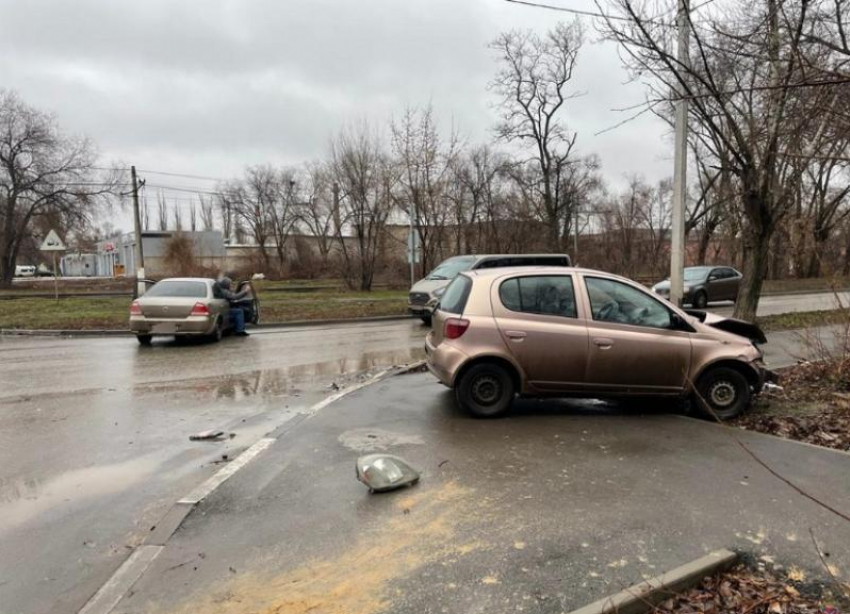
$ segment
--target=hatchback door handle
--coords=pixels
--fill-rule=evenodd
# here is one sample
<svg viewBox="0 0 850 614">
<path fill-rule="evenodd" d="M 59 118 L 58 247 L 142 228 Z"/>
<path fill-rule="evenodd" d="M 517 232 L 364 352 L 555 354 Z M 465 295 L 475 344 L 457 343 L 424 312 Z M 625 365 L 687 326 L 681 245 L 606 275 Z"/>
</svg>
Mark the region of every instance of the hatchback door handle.
<svg viewBox="0 0 850 614">
<path fill-rule="evenodd" d="M 520 340 L 525 338 L 527 334 L 522 331 L 509 330 L 505 332 L 506 336 L 512 339 L 516 340 Z"/>
<path fill-rule="evenodd" d="M 594 338 L 594 344 L 601 349 L 608 349 L 612 347 L 614 343 L 613 339 L 607 338 Z"/>
</svg>

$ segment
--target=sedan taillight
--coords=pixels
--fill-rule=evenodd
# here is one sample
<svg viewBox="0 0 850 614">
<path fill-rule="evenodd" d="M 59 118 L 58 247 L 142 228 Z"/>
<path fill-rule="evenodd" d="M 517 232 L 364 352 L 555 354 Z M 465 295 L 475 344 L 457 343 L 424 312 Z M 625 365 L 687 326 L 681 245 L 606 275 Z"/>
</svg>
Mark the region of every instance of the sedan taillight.
<svg viewBox="0 0 850 614">
<path fill-rule="evenodd" d="M 469 320 L 458 318 L 449 318 L 445 321 L 444 332 L 445 339 L 456 339 L 462 336 L 468 328 L 470 324 Z"/>
<path fill-rule="evenodd" d="M 134 301 L 131 303 L 130 310 L 130 314 L 131 316 L 138 315 L 142 315 L 142 310 L 140 305 L 138 301 Z"/>
<path fill-rule="evenodd" d="M 206 305 L 200 302 L 197 302 L 192 309 L 190 315 L 195 316 L 206 316 L 210 315 L 210 311 Z"/>
</svg>

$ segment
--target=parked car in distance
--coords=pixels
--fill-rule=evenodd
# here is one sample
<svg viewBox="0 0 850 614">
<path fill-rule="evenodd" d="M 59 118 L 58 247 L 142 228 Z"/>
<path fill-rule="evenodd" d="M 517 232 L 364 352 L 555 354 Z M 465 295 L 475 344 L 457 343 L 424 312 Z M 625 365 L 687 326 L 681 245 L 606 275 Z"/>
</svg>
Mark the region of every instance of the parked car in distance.
<svg viewBox="0 0 850 614">
<path fill-rule="evenodd" d="M 731 300 L 736 302 L 742 274 L 732 267 L 720 266 L 696 266 L 684 268 L 684 280 L 683 303 L 689 304 L 698 309 L 704 309 L 710 302 Z M 670 283 L 669 278 L 652 286 L 654 292 L 669 299 L 670 289 Z"/>
<path fill-rule="evenodd" d="M 149 345 L 154 336 L 204 336 L 218 342 L 230 327 L 228 314 L 231 306 L 215 279 L 201 278 L 169 278 L 155 283 L 145 294 L 131 303 L 129 322 L 130 329 L 142 345 Z M 245 310 L 245 322 L 255 324 L 259 323 L 259 301 L 250 281 L 244 281 L 237 285 L 237 293 L 247 285 L 250 289 L 248 295 L 236 305 Z"/>
<path fill-rule="evenodd" d="M 32 265 L 16 265 L 14 277 L 34 277 L 36 274 L 36 267 Z"/>
<path fill-rule="evenodd" d="M 433 307 L 451 281 L 461 272 L 475 270 L 505 267 L 528 266 L 556 266 L 567 267 L 571 266 L 571 258 L 566 254 L 490 254 L 488 255 L 468 255 L 456 256 L 443 261 L 423 279 L 414 284 L 409 293 L 408 311 L 412 316 L 420 317 L 426 325 L 430 325 Z"/>
<path fill-rule="evenodd" d="M 454 389 L 459 405 L 478 418 L 505 414 L 516 395 L 546 397 L 665 397 L 669 399 L 696 398 L 698 407 L 724 420 L 742 412 L 772 374 L 766 369 L 758 344 L 767 341 L 756 325 L 699 312 L 697 318 L 663 300 L 636 282 L 603 272 L 573 268 L 533 268 L 462 272 L 446 289 L 434 314 L 433 328 L 426 339 L 427 366 L 444 385 Z"/>
</svg>

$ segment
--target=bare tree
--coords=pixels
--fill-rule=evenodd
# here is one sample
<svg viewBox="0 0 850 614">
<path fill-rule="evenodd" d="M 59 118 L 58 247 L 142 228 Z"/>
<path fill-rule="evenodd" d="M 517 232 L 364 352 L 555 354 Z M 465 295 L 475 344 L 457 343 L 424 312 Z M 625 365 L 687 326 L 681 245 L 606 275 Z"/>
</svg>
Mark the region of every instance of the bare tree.
<svg viewBox="0 0 850 614">
<path fill-rule="evenodd" d="M 194 201 L 189 203 L 189 213 L 190 229 L 193 233 L 197 231 L 197 212 L 196 207 Z"/>
<path fill-rule="evenodd" d="M 285 169 L 277 172 L 276 183 L 276 190 L 270 204 L 270 219 L 279 265 L 283 266 L 286 259 L 286 247 L 293 230 L 298 223 L 303 197 L 300 191 L 304 188 L 303 181 L 299 183 L 299 177 L 295 169 Z"/>
<path fill-rule="evenodd" d="M 270 257 L 267 248 L 269 241 L 273 238 L 272 215 L 273 200 L 277 197 L 278 187 L 276 173 L 273 168 L 267 165 L 247 167 L 244 179 L 233 181 L 223 186 L 220 190 L 222 200 L 227 203 L 233 213 L 246 227 L 254 242 L 259 248 L 265 272 L 269 272 L 271 268 Z"/>
<path fill-rule="evenodd" d="M 562 119 L 565 102 L 576 94 L 567 93 L 567 86 L 572 77 L 584 36 L 578 20 L 568 24 L 560 23 L 542 37 L 532 31 L 516 30 L 504 33 L 491 43 L 490 47 L 496 52 L 499 69 L 491 87 L 501 98 L 501 122 L 497 129 L 498 136 L 505 140 L 531 144 L 534 150 L 534 160 L 538 175 L 535 179 L 535 186 L 548 227 L 549 248 L 554 251 L 563 250 L 562 229 L 568 227 L 573 213 L 571 200 L 562 198 L 563 177 L 575 144 L 577 133 L 569 131 Z"/>
<path fill-rule="evenodd" d="M 336 227 L 336 217 L 338 213 L 335 209 L 332 172 L 327 165 L 320 163 L 307 164 L 305 193 L 306 197 L 299 210 L 299 220 L 313 237 L 317 247 L 323 267 L 328 266 L 329 256 L 332 247 L 332 242 L 338 233 Z"/>
<path fill-rule="evenodd" d="M 343 274 L 349 284 L 362 290 L 371 290 L 374 279 L 379 252 L 379 241 L 393 207 L 392 189 L 396 179 L 379 135 L 364 122 L 355 128 L 342 130 L 331 145 L 331 167 L 334 179 L 341 189 L 340 208 L 341 226 L 338 230 L 338 239 L 343 260 Z M 343 236 L 346 228 L 352 233 L 350 242 Z"/>
<path fill-rule="evenodd" d="M 180 232 L 183 230 L 182 223 L 182 213 L 181 208 L 179 202 L 175 202 L 173 209 L 172 207 L 173 222 L 173 226 L 175 231 Z"/>
<path fill-rule="evenodd" d="M 214 229 L 215 225 L 215 219 L 214 204 L 212 198 L 204 198 L 203 195 L 199 195 L 199 200 L 200 216 L 201 222 L 205 231 L 210 231 Z"/>
<path fill-rule="evenodd" d="M 158 213 L 158 222 L 160 231 L 166 231 L 168 228 L 168 206 L 164 195 L 161 190 L 157 195 Z"/>
<path fill-rule="evenodd" d="M 828 103 L 829 93 L 822 88 L 811 86 L 816 100 L 809 99 L 804 106 L 798 94 L 809 82 L 800 60 L 809 2 L 794 4 L 789 0 L 744 0 L 716 16 L 709 11 L 689 14 L 695 58 L 684 64 L 676 59 L 674 33 L 668 22 L 648 14 L 649 6 L 639 6 L 631 0 L 615 0 L 612 17 L 606 21 L 606 32 L 625 49 L 628 64 L 636 73 L 655 76 L 653 104 L 668 101 L 668 92 L 681 89 L 691 102 L 691 129 L 717 160 L 725 151 L 736 188 L 736 204 L 745 223 L 742 229 L 744 279 L 736 308 L 736 316 L 753 320 L 769 263 L 769 251 L 772 237 L 790 209 L 801 173 L 788 154 L 808 156 L 821 147 L 827 122 L 825 114 L 811 112 L 811 104 L 820 109 Z"/>
<path fill-rule="evenodd" d="M 89 222 L 99 199 L 116 191 L 118 181 L 116 176 L 98 177 L 95 172 L 96 153 L 88 139 L 65 136 L 57 127 L 53 117 L 28 105 L 14 92 L 3 90 L 0 94 L 0 287 L 10 287 L 22 243 L 31 239 L 34 222 L 48 215 L 70 222 Z"/>
<path fill-rule="evenodd" d="M 400 121 L 393 121 L 391 125 L 393 152 L 401 168 L 400 180 L 401 196 L 399 203 L 412 218 L 422 249 L 422 267 L 426 272 L 443 257 L 446 227 L 451 215 L 451 205 L 448 192 L 454 163 L 459 153 L 459 137 L 453 132 L 445 142 L 439 134 L 433 114 L 433 109 L 430 105 L 418 110 L 408 108 Z"/>
<path fill-rule="evenodd" d="M 220 189 L 225 186 L 219 186 L 219 191 L 217 194 L 216 199 L 220 217 L 222 222 L 222 231 L 225 241 L 229 241 L 234 236 L 234 214 L 232 201 L 228 198 L 226 194 L 221 193 Z"/>
</svg>

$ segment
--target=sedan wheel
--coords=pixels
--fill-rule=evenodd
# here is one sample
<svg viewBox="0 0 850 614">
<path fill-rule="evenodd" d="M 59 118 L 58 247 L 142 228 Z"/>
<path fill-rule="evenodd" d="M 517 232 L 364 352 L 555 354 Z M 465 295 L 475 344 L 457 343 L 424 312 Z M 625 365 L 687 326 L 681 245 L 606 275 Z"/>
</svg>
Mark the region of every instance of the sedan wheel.
<svg viewBox="0 0 850 614">
<path fill-rule="evenodd" d="M 455 388 L 456 395 L 459 405 L 475 417 L 495 417 L 505 413 L 509 409 L 515 394 L 515 385 L 509 373 L 501 366 L 489 363 L 482 363 L 473 366 L 462 375 Z"/>
<path fill-rule="evenodd" d="M 210 336 L 210 339 L 215 342 L 218 342 L 222 340 L 224 332 L 223 318 L 219 316 L 216 320 L 214 329 Z"/>
<path fill-rule="evenodd" d="M 693 302 L 693 306 L 698 309 L 703 309 L 707 306 L 708 302 L 707 294 L 703 291 L 698 291 L 694 297 Z"/>
<path fill-rule="evenodd" d="M 152 343 L 152 336 L 150 335 L 137 335 L 137 339 L 141 346 L 150 346 Z"/>
<path fill-rule="evenodd" d="M 702 377 L 697 387 L 698 395 L 698 404 L 707 417 L 723 420 L 727 420 L 735 417 L 742 413 L 749 405 L 751 396 L 749 383 L 745 377 L 736 370 L 726 367 L 719 367 L 711 370 Z"/>
</svg>

